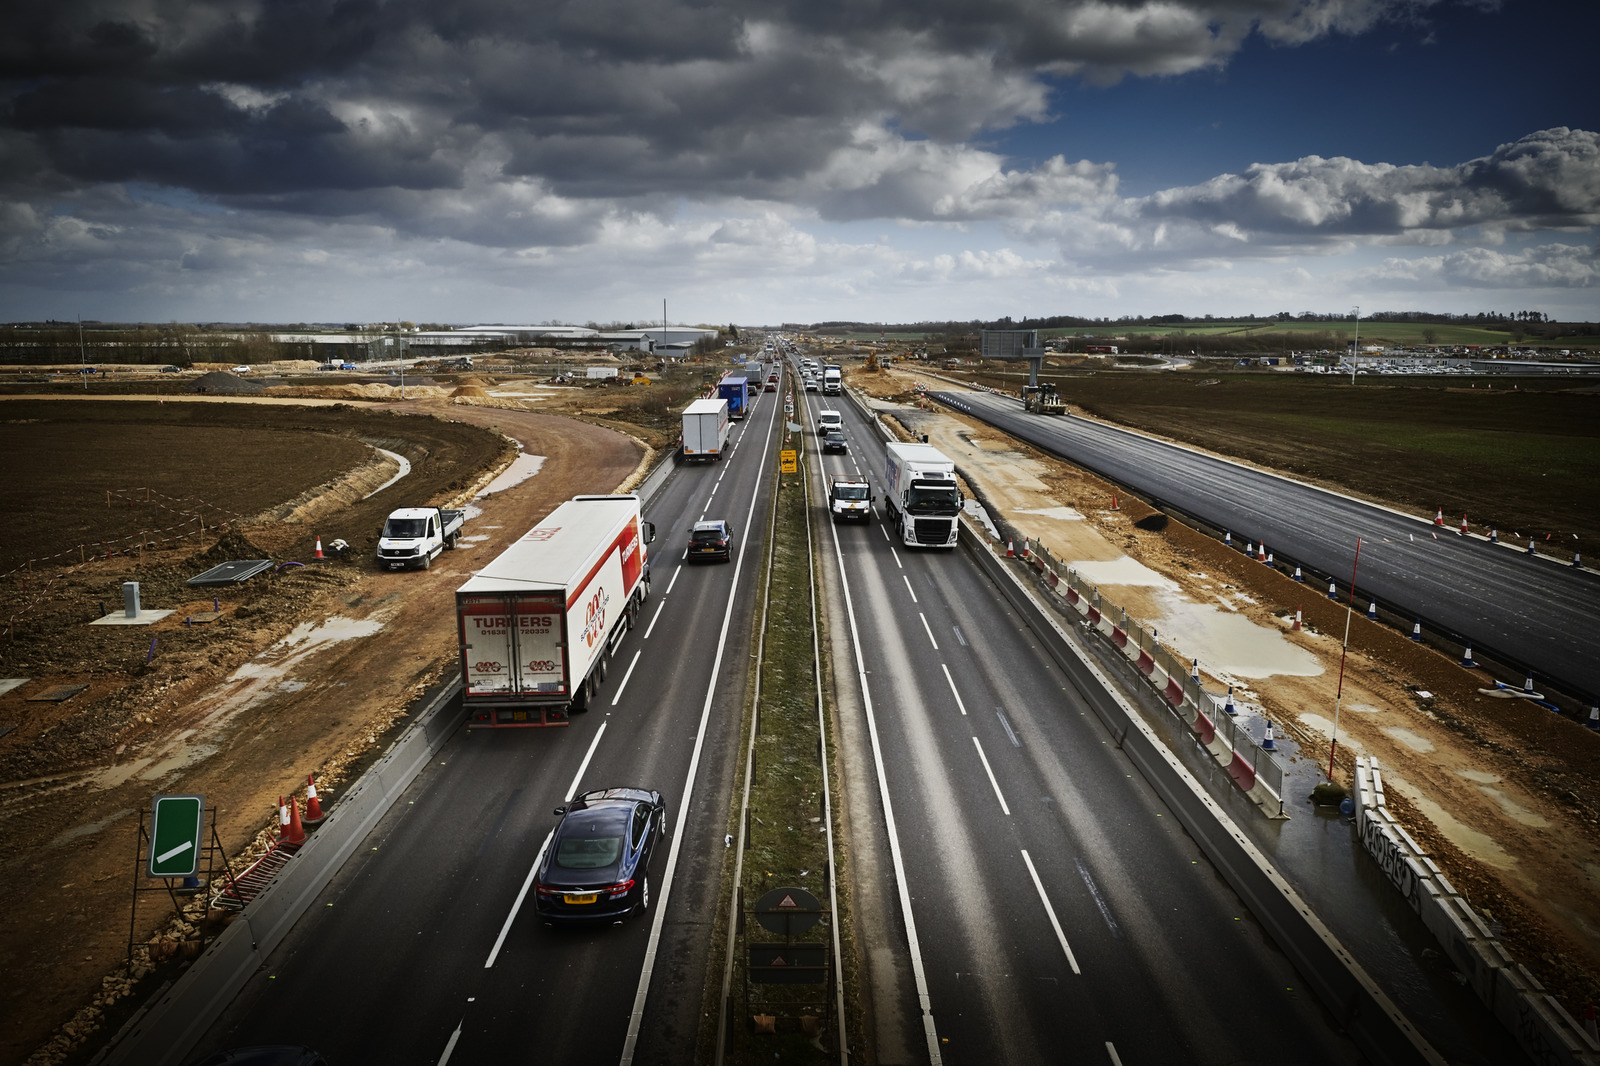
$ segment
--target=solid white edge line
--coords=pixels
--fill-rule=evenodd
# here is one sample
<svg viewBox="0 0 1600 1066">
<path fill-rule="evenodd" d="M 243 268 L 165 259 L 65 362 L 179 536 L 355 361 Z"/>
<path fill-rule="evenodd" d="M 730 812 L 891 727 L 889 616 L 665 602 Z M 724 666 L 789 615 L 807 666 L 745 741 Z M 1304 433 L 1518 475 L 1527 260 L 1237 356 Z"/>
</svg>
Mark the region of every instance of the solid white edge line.
<svg viewBox="0 0 1600 1066">
<path fill-rule="evenodd" d="M 642 649 L 636 651 L 634 656 L 624 676 L 618 686 L 615 694 L 611 702 L 611 706 L 616 707 L 627 685 L 633 671 L 642 653 Z"/>
<path fill-rule="evenodd" d="M 686 832 L 687 816 L 693 796 L 694 783 L 705 742 L 716 685 L 720 675 L 748 538 L 741 538 L 738 555 L 698 727 L 680 804 L 681 816 L 670 848 L 660 894 L 656 904 L 643 963 L 630 1014 L 620 1066 L 631 1066 L 637 1042 L 666 914 L 673 878 Z M 774 435 L 770 416 L 758 469 L 764 469 Z M 749 529 L 759 493 L 759 484 L 752 494 L 743 527 Z"/>
<path fill-rule="evenodd" d="M 1046 911 L 1052 926 L 1074 974 L 1081 976 L 1081 972 L 1054 910 L 1049 901 L 1042 883 L 1027 850 L 1022 850 L 1021 853 L 1033 883 Z"/>
<path fill-rule="evenodd" d="M 656 611 L 642 639 L 648 640 L 653 630 L 654 626 L 659 619 L 665 605 L 664 598 L 659 603 Z"/>
<path fill-rule="evenodd" d="M 835 555 L 850 626 L 852 644 L 878 781 L 898 894 L 924 1031 L 930 1066 L 942 1066 L 942 1053 L 932 1007 L 902 852 L 899 843 L 881 744 L 876 723 L 850 587 L 836 528 L 833 533 Z"/>
<path fill-rule="evenodd" d="M 967 717 L 967 711 L 961 698 L 951 675 L 946 664 L 941 663 L 941 667 L 944 672 L 948 683 L 962 715 Z"/>
<path fill-rule="evenodd" d="M 438 1061 L 437 1066 L 446 1066 L 460 1037 L 464 1023 L 464 1017 L 452 1033 L 448 1040 Z"/>
<path fill-rule="evenodd" d="M 934 650 L 939 650 L 937 642 L 932 633 L 929 624 L 926 619 L 925 614 L 919 613 L 920 618 Z"/>
<path fill-rule="evenodd" d="M 914 591 L 909 581 L 909 577 L 903 574 L 902 576 L 908 590 L 912 598 L 914 603 L 919 603 Z"/>
<path fill-rule="evenodd" d="M 1105 1045 L 1111 1063 L 1115 1066 L 1122 1066 L 1122 1062 L 1112 1042 L 1106 1040 Z"/>
<path fill-rule="evenodd" d="M 1009 818 L 1010 814 L 1008 805 L 1005 800 L 978 738 L 975 735 L 972 739 L 986 773 L 1004 814 Z"/>
<path fill-rule="evenodd" d="M 485 969 L 492 968 L 525 899 L 553 835 L 553 828 L 546 836 L 537 853 L 526 877 L 484 965 Z M 602 721 L 569 787 L 562 795 L 563 801 L 577 794 L 578 786 L 608 724 Z"/>
</svg>

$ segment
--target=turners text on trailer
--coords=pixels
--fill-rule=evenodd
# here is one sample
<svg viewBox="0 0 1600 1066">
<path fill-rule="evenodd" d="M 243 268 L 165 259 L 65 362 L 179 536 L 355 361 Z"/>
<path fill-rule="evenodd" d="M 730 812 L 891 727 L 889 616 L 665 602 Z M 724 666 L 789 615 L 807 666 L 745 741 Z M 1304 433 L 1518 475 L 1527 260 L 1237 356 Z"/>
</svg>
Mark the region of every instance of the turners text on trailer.
<svg viewBox="0 0 1600 1066">
<path fill-rule="evenodd" d="M 563 504 L 458 589 L 456 601 L 468 724 L 475 727 L 566 726 L 569 714 L 587 710 L 607 675 L 610 657 L 636 620 L 650 589 L 650 572 L 645 545 L 654 540 L 655 526 L 642 520 L 638 496 L 579 496 Z"/>
</svg>

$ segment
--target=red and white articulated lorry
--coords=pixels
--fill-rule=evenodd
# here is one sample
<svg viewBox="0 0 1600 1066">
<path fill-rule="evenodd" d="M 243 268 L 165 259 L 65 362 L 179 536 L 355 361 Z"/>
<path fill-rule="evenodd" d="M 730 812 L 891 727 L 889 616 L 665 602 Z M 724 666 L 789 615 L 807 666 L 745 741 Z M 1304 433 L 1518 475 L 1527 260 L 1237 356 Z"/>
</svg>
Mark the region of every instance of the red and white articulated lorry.
<svg viewBox="0 0 1600 1066">
<path fill-rule="evenodd" d="M 470 727 L 567 726 L 569 714 L 586 710 L 606 676 L 610 655 L 636 619 L 649 592 L 650 572 L 645 545 L 655 538 L 654 524 L 642 520 L 638 495 L 578 496 L 559 507 L 456 590 L 456 601 L 463 670 L 463 697 Z"/>
</svg>

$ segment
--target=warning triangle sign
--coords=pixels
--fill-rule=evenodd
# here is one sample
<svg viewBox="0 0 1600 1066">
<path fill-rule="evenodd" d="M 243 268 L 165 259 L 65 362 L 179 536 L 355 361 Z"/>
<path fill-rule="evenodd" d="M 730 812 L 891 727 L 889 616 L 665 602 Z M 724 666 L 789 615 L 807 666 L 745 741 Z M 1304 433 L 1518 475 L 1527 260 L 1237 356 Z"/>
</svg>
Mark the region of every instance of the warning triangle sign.
<svg viewBox="0 0 1600 1066">
<path fill-rule="evenodd" d="M 780 966 L 787 966 L 788 964 L 784 958 L 780 955 L 774 957 L 770 964 L 770 965 L 775 967 Z"/>
<path fill-rule="evenodd" d="M 798 904 L 794 899 L 792 895 L 786 893 L 782 899 L 777 904 L 777 908 L 798 908 Z"/>
</svg>

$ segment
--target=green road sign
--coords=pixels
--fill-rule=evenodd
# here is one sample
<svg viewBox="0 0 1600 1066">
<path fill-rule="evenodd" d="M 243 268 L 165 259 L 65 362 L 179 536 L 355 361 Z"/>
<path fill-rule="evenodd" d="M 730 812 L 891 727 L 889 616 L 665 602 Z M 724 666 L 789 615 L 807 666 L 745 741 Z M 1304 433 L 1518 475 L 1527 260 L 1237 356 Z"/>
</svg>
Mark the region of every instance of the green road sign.
<svg viewBox="0 0 1600 1066">
<path fill-rule="evenodd" d="M 194 876 L 198 872 L 203 829 L 204 795 L 158 795 L 153 799 L 148 866 L 148 876 L 166 878 Z"/>
</svg>

